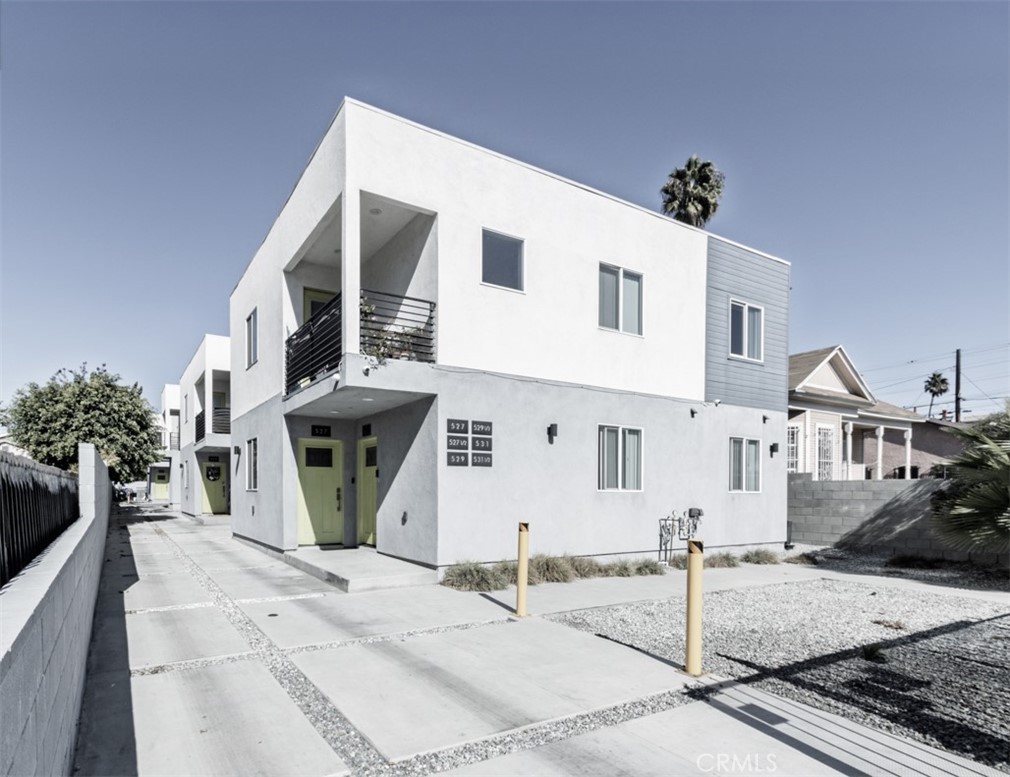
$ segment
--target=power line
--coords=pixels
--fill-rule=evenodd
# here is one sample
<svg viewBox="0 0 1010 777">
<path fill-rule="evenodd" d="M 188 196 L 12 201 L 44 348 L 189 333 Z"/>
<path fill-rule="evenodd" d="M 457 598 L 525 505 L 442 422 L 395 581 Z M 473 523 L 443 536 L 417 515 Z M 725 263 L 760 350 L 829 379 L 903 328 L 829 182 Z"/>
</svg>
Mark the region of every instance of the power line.
<svg viewBox="0 0 1010 777">
<path fill-rule="evenodd" d="M 919 363 L 927 360 L 939 358 L 949 355 L 950 351 L 948 350 L 939 353 L 919 356 L 909 360 L 897 363 L 869 368 L 861 371 L 862 374 L 901 367 Z M 1010 342 L 997 345 L 968 349 L 962 349 L 962 356 L 972 354 L 987 353 L 985 352 L 1010 348 Z"/>
</svg>

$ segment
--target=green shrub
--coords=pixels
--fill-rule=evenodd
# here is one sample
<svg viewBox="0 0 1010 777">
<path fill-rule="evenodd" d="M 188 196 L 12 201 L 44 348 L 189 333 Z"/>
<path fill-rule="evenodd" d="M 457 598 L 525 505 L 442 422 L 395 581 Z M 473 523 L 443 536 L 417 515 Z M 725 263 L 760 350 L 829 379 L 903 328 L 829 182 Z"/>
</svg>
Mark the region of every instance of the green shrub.
<svg viewBox="0 0 1010 777">
<path fill-rule="evenodd" d="M 704 563 L 704 567 L 709 568 L 730 568 L 739 566 L 739 559 L 731 553 L 727 552 L 721 552 L 705 556 Z"/>
<path fill-rule="evenodd" d="M 630 577 L 635 573 L 632 564 L 626 560 L 620 560 L 606 565 L 604 567 L 606 575 L 612 577 Z"/>
<path fill-rule="evenodd" d="M 910 554 L 894 555 L 886 561 L 885 565 L 889 567 L 912 569 L 937 569 L 944 565 L 944 561 L 940 559 L 928 558 Z"/>
<path fill-rule="evenodd" d="M 492 567 L 494 574 L 498 575 L 506 585 L 515 585 L 517 578 L 517 571 L 518 567 L 517 562 L 505 561 L 500 561 Z"/>
<path fill-rule="evenodd" d="M 741 555 L 741 561 L 751 564 L 757 564 L 764 565 L 780 563 L 780 558 L 778 553 L 766 548 L 750 549 Z"/>
<path fill-rule="evenodd" d="M 634 567 L 636 575 L 661 575 L 665 574 L 665 569 L 655 559 L 644 559 L 637 562 Z"/>
<path fill-rule="evenodd" d="M 672 554 L 668 561 L 668 566 L 671 568 L 681 570 L 686 570 L 688 563 L 688 558 L 687 554 L 681 553 L 676 554 Z"/>
<path fill-rule="evenodd" d="M 808 553 L 800 553 L 784 557 L 782 562 L 786 563 L 804 565 L 817 565 L 818 562 L 814 556 Z"/>
<path fill-rule="evenodd" d="M 550 556 L 545 554 L 537 554 L 532 557 L 529 562 L 530 578 L 536 577 L 538 582 L 548 583 L 557 582 L 571 582 L 576 576 L 569 559 L 565 557 Z"/>
<path fill-rule="evenodd" d="M 507 584 L 500 574 L 493 569 L 482 565 L 475 561 L 464 561 L 449 567 L 446 571 L 442 581 L 442 585 L 464 591 L 477 591 L 484 592 L 503 589 Z"/>
<path fill-rule="evenodd" d="M 590 578 L 604 576 L 603 566 L 594 558 L 575 556 L 577 557 L 567 557 L 574 573 L 577 578 Z"/>
</svg>

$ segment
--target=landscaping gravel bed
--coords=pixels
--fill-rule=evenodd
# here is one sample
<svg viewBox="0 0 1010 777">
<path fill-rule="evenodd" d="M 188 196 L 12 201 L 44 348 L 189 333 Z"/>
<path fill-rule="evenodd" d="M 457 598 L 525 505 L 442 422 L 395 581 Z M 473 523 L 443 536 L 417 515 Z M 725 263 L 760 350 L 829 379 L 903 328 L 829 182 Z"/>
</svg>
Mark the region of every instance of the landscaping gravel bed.
<svg viewBox="0 0 1010 777">
<path fill-rule="evenodd" d="M 705 596 L 703 669 L 707 672 L 736 679 L 864 724 L 906 736 L 1010 772 L 1010 602 L 998 603 L 849 582 L 816 580 L 713 592 Z M 550 616 L 551 620 L 613 639 L 682 665 L 685 603 L 682 596 L 664 600 L 578 611 Z"/>
</svg>

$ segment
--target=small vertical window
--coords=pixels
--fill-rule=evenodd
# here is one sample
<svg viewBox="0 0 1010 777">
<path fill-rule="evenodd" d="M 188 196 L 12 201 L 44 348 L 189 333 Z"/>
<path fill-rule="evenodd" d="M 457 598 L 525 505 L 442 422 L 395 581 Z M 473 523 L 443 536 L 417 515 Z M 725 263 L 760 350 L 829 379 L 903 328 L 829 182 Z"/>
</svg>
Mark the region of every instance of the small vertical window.
<svg viewBox="0 0 1010 777">
<path fill-rule="evenodd" d="M 246 489 L 252 491 L 258 490 L 258 445 L 257 438 L 247 439 L 246 450 Z"/>
<path fill-rule="evenodd" d="M 738 438 L 730 438 L 730 465 L 729 490 L 739 492 L 759 492 L 761 488 L 760 477 L 760 441 L 756 439 Z"/>
<path fill-rule="evenodd" d="M 598 471 L 598 489 L 603 490 L 642 490 L 642 430 L 615 426 L 599 426 Z"/>
<path fill-rule="evenodd" d="M 731 301 L 730 308 L 730 351 L 731 355 L 760 362 L 763 358 L 763 308 L 738 301 Z"/>
<path fill-rule="evenodd" d="M 799 470 L 799 426 L 795 425 L 787 425 L 786 451 L 787 473 L 797 473 Z"/>
<path fill-rule="evenodd" d="M 246 318 L 246 368 L 250 367 L 258 361 L 258 311 L 254 308 L 250 315 Z"/>
<path fill-rule="evenodd" d="M 617 267 L 604 264 L 599 265 L 599 327 L 642 335 L 642 275 Z"/>
<path fill-rule="evenodd" d="M 183 418 L 184 422 L 188 422 L 189 415 L 188 412 L 188 393 L 183 398 Z"/>
<path fill-rule="evenodd" d="M 524 268 L 523 241 L 518 239 L 483 229 L 482 246 L 482 282 L 488 284 L 520 291 L 524 291 Z"/>
</svg>

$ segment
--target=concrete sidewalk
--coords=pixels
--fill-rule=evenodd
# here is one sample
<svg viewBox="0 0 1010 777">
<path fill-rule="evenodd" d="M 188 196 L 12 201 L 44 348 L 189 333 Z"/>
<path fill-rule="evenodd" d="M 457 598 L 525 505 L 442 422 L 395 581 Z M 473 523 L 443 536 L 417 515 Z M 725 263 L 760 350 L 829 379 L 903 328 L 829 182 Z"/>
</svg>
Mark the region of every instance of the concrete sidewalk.
<svg viewBox="0 0 1010 777">
<path fill-rule="evenodd" d="M 112 519 L 96 617 L 74 773 L 83 775 L 168 774 L 419 774 L 443 771 L 458 774 L 699 774 L 765 771 L 780 774 L 998 774 L 966 761 L 743 686 L 718 687 L 700 702 L 682 692 L 699 684 L 666 661 L 538 617 L 511 619 L 509 594 L 462 594 L 433 584 L 349 594 L 231 538 L 227 526 L 204 525 L 160 511 Z M 595 580 L 530 588 L 530 610 L 541 613 L 681 595 L 684 583 L 681 573 L 664 577 Z M 816 569 L 712 570 L 705 583 L 710 589 L 820 577 Z"/>
</svg>

